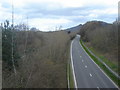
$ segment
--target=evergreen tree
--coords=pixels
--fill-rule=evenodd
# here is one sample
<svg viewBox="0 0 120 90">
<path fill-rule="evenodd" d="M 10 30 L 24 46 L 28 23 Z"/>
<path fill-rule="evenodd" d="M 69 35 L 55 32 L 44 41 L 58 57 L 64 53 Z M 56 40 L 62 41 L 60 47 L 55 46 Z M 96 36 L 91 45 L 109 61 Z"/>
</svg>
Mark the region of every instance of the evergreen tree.
<svg viewBox="0 0 120 90">
<path fill-rule="evenodd" d="M 7 67 L 10 71 L 11 70 L 13 69 L 12 64 L 13 64 L 12 61 L 12 31 L 13 33 L 12 29 L 12 25 L 10 26 L 9 22 L 7 19 L 4 23 L 4 25 L 2 27 L 2 57 L 3 63 L 4 61 L 7 65 Z M 16 50 L 16 46 L 14 41 L 13 43 L 13 47 L 14 53 L 13 53 L 15 65 L 19 66 L 17 64 L 17 60 L 18 56 Z M 15 34 L 13 34 L 14 40 L 15 38 Z"/>
</svg>

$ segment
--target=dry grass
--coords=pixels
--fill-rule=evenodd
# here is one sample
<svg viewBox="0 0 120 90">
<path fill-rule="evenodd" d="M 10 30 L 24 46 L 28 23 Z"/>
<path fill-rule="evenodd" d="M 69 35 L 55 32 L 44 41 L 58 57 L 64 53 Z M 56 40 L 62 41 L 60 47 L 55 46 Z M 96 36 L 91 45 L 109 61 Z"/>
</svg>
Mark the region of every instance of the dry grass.
<svg viewBox="0 0 120 90">
<path fill-rule="evenodd" d="M 46 32 L 48 33 L 37 31 L 38 32 L 28 31 L 20 31 L 16 33 L 17 51 L 19 52 L 19 56 L 21 57 L 18 62 L 17 73 L 16 77 L 14 74 L 14 73 L 7 70 L 3 69 L 3 87 L 6 88 L 12 88 L 10 87 L 19 88 L 67 88 L 67 64 L 69 57 L 69 53 L 70 39 L 77 33 L 73 33 L 69 34 L 68 33 L 64 31 L 50 32 Z M 26 37 L 27 33 L 28 34 L 27 43 L 25 47 Z M 27 48 L 26 49 L 26 50 L 23 49 Z"/>
</svg>

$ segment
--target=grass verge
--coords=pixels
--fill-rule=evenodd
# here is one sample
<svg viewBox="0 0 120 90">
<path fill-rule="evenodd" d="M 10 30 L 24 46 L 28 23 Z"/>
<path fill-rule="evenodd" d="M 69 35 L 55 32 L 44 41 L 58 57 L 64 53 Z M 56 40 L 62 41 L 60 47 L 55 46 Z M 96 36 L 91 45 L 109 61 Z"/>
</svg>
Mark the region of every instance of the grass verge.
<svg viewBox="0 0 120 90">
<path fill-rule="evenodd" d="M 91 46 L 89 46 L 89 50 L 91 51 L 97 56 L 104 62 L 106 63 L 104 64 L 107 64 L 111 69 L 117 73 L 118 73 L 118 62 L 108 60 L 102 53 L 100 53 L 97 51 Z M 87 45 L 87 47 L 88 47 L 88 46 Z"/>
<path fill-rule="evenodd" d="M 106 68 L 105 65 L 104 65 L 98 60 L 97 59 L 97 58 L 92 55 L 82 43 L 83 43 L 81 39 L 80 42 L 82 46 L 84 49 L 88 54 L 94 61 L 107 75 L 116 83 L 116 86 L 117 84 L 120 88 L 120 79 L 119 79 Z"/>
<path fill-rule="evenodd" d="M 71 63 L 68 63 L 68 74 L 69 84 L 69 88 L 74 88 L 74 83 L 73 74 L 72 70 Z"/>
</svg>

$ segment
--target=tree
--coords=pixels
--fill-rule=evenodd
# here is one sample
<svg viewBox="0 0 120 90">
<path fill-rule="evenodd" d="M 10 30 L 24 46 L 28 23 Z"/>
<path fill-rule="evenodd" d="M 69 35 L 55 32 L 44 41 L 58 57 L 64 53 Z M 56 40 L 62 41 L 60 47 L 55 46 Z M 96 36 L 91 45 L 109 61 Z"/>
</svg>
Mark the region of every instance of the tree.
<svg viewBox="0 0 120 90">
<path fill-rule="evenodd" d="M 7 68 L 10 70 L 14 69 L 13 68 L 12 65 L 13 67 L 12 58 L 12 25 L 10 26 L 9 22 L 7 19 L 4 23 L 4 25 L 2 27 L 2 56 L 3 64 L 6 63 L 7 64 Z M 17 43 L 13 42 L 13 55 L 15 64 L 17 67 L 17 60 L 18 56 L 16 50 L 16 44 Z M 15 37 L 15 34 L 13 34 L 13 37 Z"/>
<path fill-rule="evenodd" d="M 34 27 L 33 27 L 29 30 L 32 31 L 39 31 Z"/>
<path fill-rule="evenodd" d="M 28 26 L 24 23 L 20 24 L 19 24 L 14 27 L 16 29 L 14 30 L 21 31 L 25 31 L 26 30 Z"/>
</svg>

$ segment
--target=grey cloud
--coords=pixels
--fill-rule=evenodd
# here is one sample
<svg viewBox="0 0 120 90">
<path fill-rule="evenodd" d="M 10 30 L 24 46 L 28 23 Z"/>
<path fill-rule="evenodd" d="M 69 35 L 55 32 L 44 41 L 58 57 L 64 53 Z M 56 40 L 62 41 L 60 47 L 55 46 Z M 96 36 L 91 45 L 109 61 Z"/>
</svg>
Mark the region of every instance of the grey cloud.
<svg viewBox="0 0 120 90">
<path fill-rule="evenodd" d="M 57 9 L 51 10 L 47 9 L 47 6 L 48 4 L 45 5 L 37 3 L 33 3 L 31 4 L 27 4 L 24 8 L 24 9 L 26 12 L 28 14 L 34 17 L 32 18 L 36 17 L 34 16 L 39 17 L 40 14 L 40 18 L 42 13 L 43 18 L 45 15 L 45 17 L 49 15 L 49 16 L 53 16 L 51 15 L 56 16 L 69 16 L 80 15 L 84 15 L 88 14 L 89 9 L 90 10 L 99 9 L 103 9 L 106 7 L 104 6 L 100 7 L 102 6 L 95 6 L 97 7 L 93 6 L 89 6 L 74 8 L 62 8 L 62 7 Z"/>
<path fill-rule="evenodd" d="M 49 5 L 53 6 L 56 4 L 54 3 L 30 3 L 26 4 L 24 7 L 18 8 L 16 8 L 14 9 L 16 14 L 24 15 L 28 15 L 30 19 L 35 18 L 50 18 L 55 19 L 60 18 L 62 17 L 70 20 L 74 22 L 84 22 L 88 20 L 92 20 L 90 19 L 92 18 L 87 15 L 92 14 L 92 12 L 90 11 L 95 10 L 104 10 L 104 9 L 109 7 L 105 6 L 101 6 L 103 5 L 96 6 L 90 5 L 82 7 L 66 8 L 60 7 L 62 8 L 56 8 L 52 10 L 48 8 Z M 94 19 L 98 19 L 107 20 L 112 20 L 114 19 L 116 15 L 107 15 L 109 14 L 103 15 L 101 14 L 97 16 L 99 17 Z M 8 4 L 2 4 L 2 6 L 9 9 L 9 13 L 10 12 L 12 11 L 8 8 L 12 7 Z M 80 16 L 82 17 L 79 17 Z"/>
</svg>

